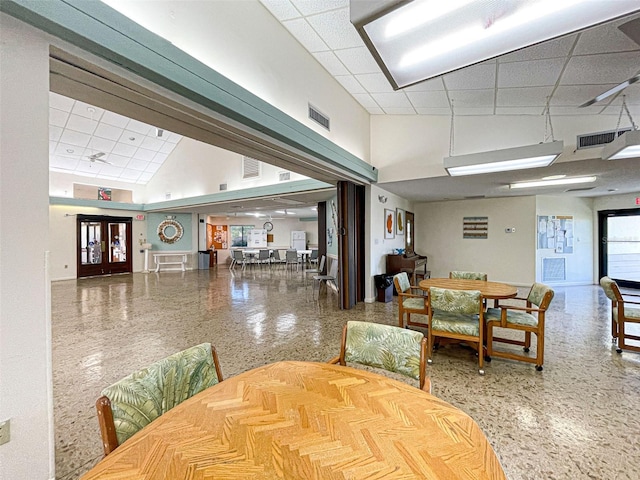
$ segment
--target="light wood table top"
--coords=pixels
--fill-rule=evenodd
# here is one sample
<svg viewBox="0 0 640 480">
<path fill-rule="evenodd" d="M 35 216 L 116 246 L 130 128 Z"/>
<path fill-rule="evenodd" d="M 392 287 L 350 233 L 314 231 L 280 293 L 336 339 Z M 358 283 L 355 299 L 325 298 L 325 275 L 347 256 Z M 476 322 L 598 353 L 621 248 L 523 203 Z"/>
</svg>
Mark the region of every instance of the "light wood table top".
<svg viewBox="0 0 640 480">
<path fill-rule="evenodd" d="M 377 374 L 342 366 L 322 363 L 285 361 L 266 365 L 230 378 L 187 400 L 154 421 L 97 464 L 83 479 L 207 479 L 211 478 L 272 479 L 278 478 L 305 479 L 423 478 L 430 479 L 506 479 L 494 452 L 478 426 L 469 416 L 447 403 L 415 387 Z"/>
<path fill-rule="evenodd" d="M 476 280 L 441 278 L 431 278 L 420 281 L 418 285 L 421 289 L 426 290 L 431 287 L 462 290 L 476 290 L 480 291 L 483 297 L 490 299 L 503 299 L 512 298 L 517 295 L 517 287 L 502 283 Z"/>
</svg>

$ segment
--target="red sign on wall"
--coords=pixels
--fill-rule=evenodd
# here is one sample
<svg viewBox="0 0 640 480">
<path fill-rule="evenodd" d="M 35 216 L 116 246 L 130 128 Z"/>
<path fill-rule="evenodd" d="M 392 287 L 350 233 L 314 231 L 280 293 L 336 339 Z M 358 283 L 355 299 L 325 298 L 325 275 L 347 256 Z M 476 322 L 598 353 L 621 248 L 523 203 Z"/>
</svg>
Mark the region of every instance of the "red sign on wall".
<svg viewBox="0 0 640 480">
<path fill-rule="evenodd" d="M 635 202 L 636 205 L 640 205 L 640 197 L 636 197 Z"/>
</svg>

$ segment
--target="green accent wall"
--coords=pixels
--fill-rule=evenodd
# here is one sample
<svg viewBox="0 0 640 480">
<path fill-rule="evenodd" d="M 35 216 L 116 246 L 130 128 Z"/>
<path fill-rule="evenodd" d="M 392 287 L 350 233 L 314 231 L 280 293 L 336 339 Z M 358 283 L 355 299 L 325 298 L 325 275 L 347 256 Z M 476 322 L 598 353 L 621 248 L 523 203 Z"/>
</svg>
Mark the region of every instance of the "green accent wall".
<svg viewBox="0 0 640 480">
<path fill-rule="evenodd" d="M 192 222 L 192 214 L 169 214 L 182 225 L 184 231 L 181 239 L 175 243 L 171 244 L 165 243 L 161 241 L 158 235 L 157 230 L 160 223 L 166 219 L 167 213 L 147 213 L 147 241 L 152 244 L 152 251 L 192 251 L 198 249 L 193 247 Z"/>
</svg>

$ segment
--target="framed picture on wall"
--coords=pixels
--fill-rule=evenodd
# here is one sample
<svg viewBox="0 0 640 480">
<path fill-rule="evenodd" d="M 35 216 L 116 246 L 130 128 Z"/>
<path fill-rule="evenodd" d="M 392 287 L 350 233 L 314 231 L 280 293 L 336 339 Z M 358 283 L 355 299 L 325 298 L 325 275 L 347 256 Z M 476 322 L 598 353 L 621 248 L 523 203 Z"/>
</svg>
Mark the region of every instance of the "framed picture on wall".
<svg viewBox="0 0 640 480">
<path fill-rule="evenodd" d="M 406 214 L 404 210 L 397 207 L 396 212 L 396 228 L 395 232 L 397 236 L 401 236 L 404 235 L 405 225 L 405 218 Z"/>
<path fill-rule="evenodd" d="M 391 239 L 395 238 L 395 214 L 394 210 L 388 209 L 384 209 L 384 239 Z"/>
</svg>

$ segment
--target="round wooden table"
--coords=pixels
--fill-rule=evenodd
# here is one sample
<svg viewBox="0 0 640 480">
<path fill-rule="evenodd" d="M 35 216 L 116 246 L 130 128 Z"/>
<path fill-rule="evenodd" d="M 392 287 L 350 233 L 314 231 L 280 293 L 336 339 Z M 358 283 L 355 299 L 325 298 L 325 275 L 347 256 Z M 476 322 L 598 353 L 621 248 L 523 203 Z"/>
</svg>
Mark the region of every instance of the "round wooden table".
<svg viewBox="0 0 640 480">
<path fill-rule="evenodd" d="M 479 290 L 483 297 L 490 299 L 503 299 L 512 298 L 517 295 L 517 288 L 513 286 L 504 283 L 476 280 L 441 278 L 432 278 L 419 281 L 419 287 L 424 290 L 434 287 L 449 289 L 464 290 Z"/>
<path fill-rule="evenodd" d="M 506 479 L 494 452 L 476 423 L 466 414 L 449 404 L 415 387 L 377 374 L 342 366 L 322 363 L 285 361 L 266 365 L 230 378 L 187 400 L 154 421 L 97 464 L 83 479 L 178 479 L 223 478 L 261 479 L 342 479 L 387 478 L 453 479 Z"/>
</svg>

